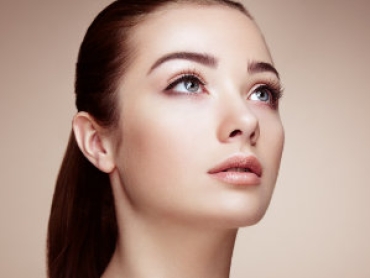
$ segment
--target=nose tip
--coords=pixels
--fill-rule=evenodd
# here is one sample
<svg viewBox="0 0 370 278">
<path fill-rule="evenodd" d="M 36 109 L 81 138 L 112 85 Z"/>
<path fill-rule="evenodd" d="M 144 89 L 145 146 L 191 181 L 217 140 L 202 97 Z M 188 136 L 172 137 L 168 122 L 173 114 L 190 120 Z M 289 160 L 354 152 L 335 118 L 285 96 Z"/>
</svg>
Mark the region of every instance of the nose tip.
<svg viewBox="0 0 370 278">
<path fill-rule="evenodd" d="M 223 117 L 220 123 L 219 132 L 219 140 L 222 142 L 233 142 L 239 140 L 248 143 L 253 146 L 257 143 L 259 136 L 260 131 L 259 128 L 259 123 L 257 117 L 246 106 L 241 109 L 230 109 Z"/>
<path fill-rule="evenodd" d="M 256 120 L 255 122 L 253 122 L 245 123 L 241 128 L 233 129 L 229 134 L 226 141 L 231 141 L 238 140 L 239 137 L 244 140 L 249 141 L 249 142 L 253 147 L 257 142 L 258 137 L 259 133 L 259 130 L 258 125 Z"/>
</svg>

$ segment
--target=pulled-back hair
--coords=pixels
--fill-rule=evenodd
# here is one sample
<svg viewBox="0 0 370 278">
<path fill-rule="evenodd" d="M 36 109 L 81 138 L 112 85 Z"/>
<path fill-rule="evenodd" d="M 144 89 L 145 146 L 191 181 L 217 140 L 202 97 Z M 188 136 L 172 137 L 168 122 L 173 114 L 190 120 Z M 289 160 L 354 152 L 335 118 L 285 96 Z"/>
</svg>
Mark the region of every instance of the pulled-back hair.
<svg viewBox="0 0 370 278">
<path fill-rule="evenodd" d="M 86 159 L 78 147 L 72 131 L 68 145 L 57 179 L 51 210 L 48 228 L 47 249 L 47 257 L 48 277 L 53 278 L 97 278 L 102 275 L 112 256 L 116 245 L 118 231 L 112 191 L 108 174 L 101 172 Z M 75 91 L 77 111 L 87 111 L 100 125 L 109 128 L 113 128 L 117 125 L 119 114 L 117 107 L 117 89 L 120 81 L 133 58 L 133 52 L 129 45 L 129 37 L 135 26 L 149 14 L 168 4 L 179 3 L 186 3 L 202 5 L 222 5 L 237 9 L 251 17 L 241 4 L 226 0 L 117 0 L 100 12 L 89 27 L 80 47 L 76 69 Z"/>
</svg>

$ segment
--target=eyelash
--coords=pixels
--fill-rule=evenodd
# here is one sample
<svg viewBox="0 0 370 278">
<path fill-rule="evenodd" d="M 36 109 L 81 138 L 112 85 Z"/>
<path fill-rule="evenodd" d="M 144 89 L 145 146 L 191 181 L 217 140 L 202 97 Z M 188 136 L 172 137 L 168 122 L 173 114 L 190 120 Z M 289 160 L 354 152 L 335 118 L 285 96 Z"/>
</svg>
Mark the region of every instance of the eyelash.
<svg viewBox="0 0 370 278">
<path fill-rule="evenodd" d="M 201 76 L 201 74 L 194 70 L 190 70 L 186 71 L 180 72 L 179 77 L 175 78 L 175 80 L 169 82 L 171 83 L 163 90 L 166 91 L 170 91 L 179 84 L 186 81 L 193 81 L 194 83 L 198 83 L 204 90 L 204 86 L 206 86 L 206 82 L 204 80 Z M 190 92 L 187 94 L 196 94 L 194 93 L 190 93 Z M 186 94 L 184 93 L 179 93 L 182 94 Z M 174 93 L 176 93 L 175 90 Z"/>
<path fill-rule="evenodd" d="M 274 80 L 270 80 L 264 84 L 257 85 L 256 88 L 254 88 L 250 94 L 250 95 L 258 91 L 259 90 L 266 90 L 269 94 L 271 98 L 271 102 L 267 104 L 275 109 L 278 107 L 279 101 L 282 98 L 283 94 L 283 89 L 280 83 L 280 82 Z"/>
<path fill-rule="evenodd" d="M 186 95 L 186 94 L 191 95 L 195 95 L 198 93 L 181 93 L 171 90 L 175 87 L 183 82 L 187 81 L 191 81 L 195 83 L 198 83 L 202 90 L 205 90 L 206 83 L 202 77 L 200 73 L 195 70 L 188 70 L 180 72 L 180 77 L 174 78 L 176 79 L 172 81 L 168 81 L 171 83 L 163 91 L 173 91 L 170 93 L 176 93 Z M 279 81 L 273 80 L 266 81 L 262 84 L 257 85 L 252 91 L 249 96 L 259 90 L 266 90 L 268 93 L 271 99 L 270 103 L 266 104 L 275 109 L 276 109 L 283 94 L 283 89 Z"/>
</svg>

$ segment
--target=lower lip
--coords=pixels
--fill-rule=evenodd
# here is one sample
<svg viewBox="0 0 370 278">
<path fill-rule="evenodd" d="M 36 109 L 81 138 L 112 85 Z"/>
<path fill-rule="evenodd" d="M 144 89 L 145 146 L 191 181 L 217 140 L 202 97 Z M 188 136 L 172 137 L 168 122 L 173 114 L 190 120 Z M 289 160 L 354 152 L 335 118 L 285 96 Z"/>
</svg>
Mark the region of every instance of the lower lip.
<svg viewBox="0 0 370 278">
<path fill-rule="evenodd" d="M 255 186 L 260 184 L 261 182 L 261 178 L 254 173 L 248 172 L 220 172 L 216 173 L 212 173 L 211 176 L 216 179 L 228 184 L 242 186 Z"/>
</svg>

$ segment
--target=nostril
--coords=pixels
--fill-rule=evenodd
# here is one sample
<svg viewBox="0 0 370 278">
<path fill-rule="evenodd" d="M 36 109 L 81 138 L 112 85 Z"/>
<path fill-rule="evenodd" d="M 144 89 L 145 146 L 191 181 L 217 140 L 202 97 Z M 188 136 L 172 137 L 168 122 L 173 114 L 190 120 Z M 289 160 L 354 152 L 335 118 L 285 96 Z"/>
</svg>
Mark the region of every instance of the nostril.
<svg viewBox="0 0 370 278">
<path fill-rule="evenodd" d="M 257 133 L 255 132 L 253 132 L 250 137 L 251 141 L 251 144 L 254 145 L 256 144 L 257 138 Z"/>
<path fill-rule="evenodd" d="M 242 134 L 241 130 L 235 130 L 231 132 L 229 136 L 230 138 L 235 137 Z"/>
</svg>

